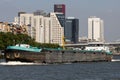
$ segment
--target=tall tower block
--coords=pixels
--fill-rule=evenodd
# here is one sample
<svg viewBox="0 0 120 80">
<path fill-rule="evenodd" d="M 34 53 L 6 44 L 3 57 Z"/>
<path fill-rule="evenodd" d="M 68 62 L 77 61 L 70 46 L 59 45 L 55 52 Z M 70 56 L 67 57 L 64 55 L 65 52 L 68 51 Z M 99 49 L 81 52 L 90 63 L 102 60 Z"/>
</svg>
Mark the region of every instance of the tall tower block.
<svg viewBox="0 0 120 80">
<path fill-rule="evenodd" d="M 103 24 L 103 20 L 102 20 L 99 18 L 93 16 L 93 17 L 88 18 L 88 39 L 91 41 L 103 42 L 104 40 L 104 31 Z"/>
<path fill-rule="evenodd" d="M 59 12 L 65 14 L 66 13 L 65 8 L 65 4 L 55 4 L 54 7 L 54 12 Z"/>
</svg>

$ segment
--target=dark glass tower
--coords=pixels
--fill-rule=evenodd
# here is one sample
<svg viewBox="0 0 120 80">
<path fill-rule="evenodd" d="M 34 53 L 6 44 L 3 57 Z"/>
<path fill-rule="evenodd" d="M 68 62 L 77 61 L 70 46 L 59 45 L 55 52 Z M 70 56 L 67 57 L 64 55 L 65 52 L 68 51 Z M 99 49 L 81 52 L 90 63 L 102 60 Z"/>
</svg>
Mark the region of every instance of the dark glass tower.
<svg viewBox="0 0 120 80">
<path fill-rule="evenodd" d="M 56 15 L 61 25 L 61 26 L 65 28 L 65 4 L 54 4 L 54 12 L 59 12 L 57 13 L 56 14 Z"/>
<path fill-rule="evenodd" d="M 54 12 L 59 12 L 64 14 L 65 16 L 65 5 L 63 4 L 55 4 L 54 7 Z"/>
<path fill-rule="evenodd" d="M 57 14 L 56 15 L 62 27 L 65 27 L 65 15 L 62 13 L 63 14 L 59 13 Z"/>
<path fill-rule="evenodd" d="M 71 17 L 72 18 L 68 18 L 66 19 L 65 32 L 65 39 L 67 43 L 78 43 L 79 33 L 79 20 L 75 18 Z"/>
</svg>

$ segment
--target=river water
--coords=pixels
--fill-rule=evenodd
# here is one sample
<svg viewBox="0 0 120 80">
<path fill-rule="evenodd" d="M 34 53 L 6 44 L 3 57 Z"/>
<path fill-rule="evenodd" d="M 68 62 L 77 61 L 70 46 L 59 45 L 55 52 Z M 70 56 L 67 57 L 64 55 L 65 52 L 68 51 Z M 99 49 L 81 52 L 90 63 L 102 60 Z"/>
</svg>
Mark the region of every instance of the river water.
<svg viewBox="0 0 120 80">
<path fill-rule="evenodd" d="M 0 80 L 120 80 L 120 57 L 118 56 L 111 62 L 84 62 L 80 63 L 66 64 L 51 64 L 47 65 L 35 64 L 27 64 L 29 63 L 24 64 L 22 63 L 21 65 L 15 64 L 17 65 L 11 65 L 13 64 L 9 65 L 0 63 Z"/>
</svg>

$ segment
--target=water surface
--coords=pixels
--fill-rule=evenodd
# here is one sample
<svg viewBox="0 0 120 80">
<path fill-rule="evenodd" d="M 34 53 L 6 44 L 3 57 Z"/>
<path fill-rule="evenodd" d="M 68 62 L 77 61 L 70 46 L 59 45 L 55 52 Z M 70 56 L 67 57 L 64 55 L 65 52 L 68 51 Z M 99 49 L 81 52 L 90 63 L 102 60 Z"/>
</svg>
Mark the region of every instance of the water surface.
<svg viewBox="0 0 120 80">
<path fill-rule="evenodd" d="M 30 64 L 32 65 L 0 65 L 0 80 L 120 80 L 120 61 L 115 61 L 115 58 L 113 62 L 86 62 L 70 64 L 58 64 L 42 65 L 37 64 L 39 65 Z M 117 59 L 120 59 L 120 58 L 117 57 Z"/>
</svg>

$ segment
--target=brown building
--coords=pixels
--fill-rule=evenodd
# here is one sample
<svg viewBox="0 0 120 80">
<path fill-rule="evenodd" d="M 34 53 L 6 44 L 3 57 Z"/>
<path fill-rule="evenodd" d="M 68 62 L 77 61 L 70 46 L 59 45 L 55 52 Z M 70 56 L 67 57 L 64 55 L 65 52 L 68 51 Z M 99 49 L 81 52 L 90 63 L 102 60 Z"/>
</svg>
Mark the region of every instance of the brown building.
<svg viewBox="0 0 120 80">
<path fill-rule="evenodd" d="M 54 12 L 59 12 L 65 14 L 66 13 L 65 8 L 65 4 L 55 4 L 54 7 Z"/>
</svg>

